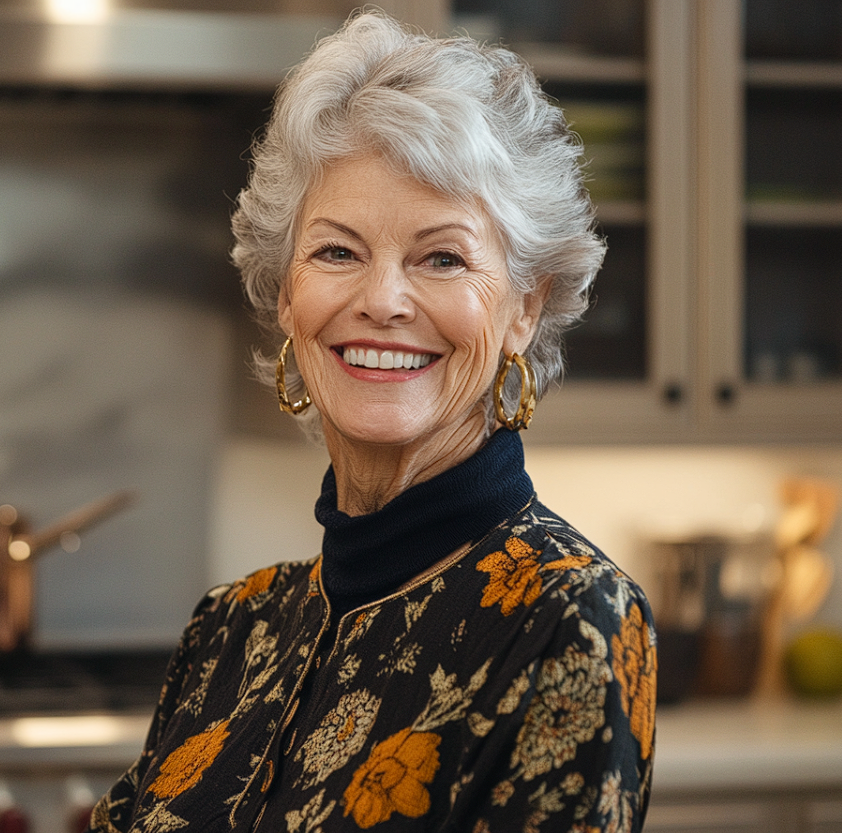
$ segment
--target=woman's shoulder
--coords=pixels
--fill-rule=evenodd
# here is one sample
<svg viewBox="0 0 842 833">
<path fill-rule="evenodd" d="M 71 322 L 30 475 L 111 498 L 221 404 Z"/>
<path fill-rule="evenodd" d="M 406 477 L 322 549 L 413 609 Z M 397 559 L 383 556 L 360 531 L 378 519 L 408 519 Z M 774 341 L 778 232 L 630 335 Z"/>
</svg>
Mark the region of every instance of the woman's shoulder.
<svg viewBox="0 0 842 833">
<path fill-rule="evenodd" d="M 281 562 L 251 572 L 229 583 L 220 584 L 208 590 L 195 607 L 190 623 L 199 623 L 209 619 L 228 619 L 240 612 L 256 613 L 271 602 L 281 602 L 288 603 L 298 596 L 296 590 L 310 594 L 318 594 L 319 583 L 320 555 L 308 560 Z"/>
<path fill-rule="evenodd" d="M 223 654 L 232 653 L 238 657 L 253 632 L 269 629 L 270 621 L 274 630 L 281 631 L 293 621 L 307 602 L 320 599 L 319 586 L 320 557 L 305 561 L 283 562 L 254 571 L 232 582 L 218 585 L 207 591 L 195 607 L 192 615 L 184 629 L 168 670 L 168 687 L 176 698 L 183 687 L 181 680 L 208 663 L 215 665 Z"/>
<path fill-rule="evenodd" d="M 577 529 L 543 504 L 536 498 L 517 516 L 501 527 L 499 531 L 506 539 L 506 549 L 521 549 L 520 556 L 527 554 L 545 569 L 566 572 L 585 572 L 593 578 L 602 576 L 631 585 L 641 592 L 634 580 L 618 567 L 604 552 Z"/>
<path fill-rule="evenodd" d="M 644 621 L 651 622 L 651 613 L 643 589 L 603 552 L 573 526 L 535 499 L 521 514 L 499 529 L 486 548 L 475 569 L 488 573 L 488 582 L 484 590 L 483 605 L 500 604 L 502 614 L 507 615 L 520 605 L 531 608 L 536 601 L 542 616 L 566 620 L 575 613 L 577 618 L 583 617 L 610 630 L 619 627 L 619 622 L 636 609 Z"/>
</svg>

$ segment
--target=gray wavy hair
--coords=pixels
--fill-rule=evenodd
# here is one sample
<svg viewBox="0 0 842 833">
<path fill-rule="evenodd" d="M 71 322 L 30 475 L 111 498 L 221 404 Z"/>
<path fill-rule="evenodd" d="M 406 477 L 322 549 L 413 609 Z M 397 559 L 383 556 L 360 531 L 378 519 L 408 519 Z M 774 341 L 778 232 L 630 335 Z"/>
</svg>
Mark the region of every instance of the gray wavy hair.
<svg viewBox="0 0 842 833">
<path fill-rule="evenodd" d="M 564 372 L 563 334 L 587 308 L 589 289 L 604 257 L 605 244 L 594 232 L 594 211 L 581 175 L 581 145 L 522 59 L 504 47 L 480 44 L 467 37 L 436 39 L 410 31 L 381 12 L 367 11 L 353 15 L 337 33 L 324 39 L 286 78 L 277 91 L 273 112 L 262 139 L 255 145 L 248 186 L 240 193 L 232 224 L 236 242 L 231 254 L 259 318 L 283 341 L 286 336 L 277 324 L 277 301 L 293 256 L 297 223 L 306 195 L 328 165 L 369 152 L 379 153 L 398 169 L 460 202 L 479 200 L 491 218 L 504 244 L 510 281 L 517 292 L 529 293 L 540 279 L 551 278 L 551 289 L 526 356 L 533 365 L 539 398 Z M 321 422 L 314 406 L 298 418 L 308 433 L 318 436 Z M 257 375 L 274 385 L 274 361 L 256 355 Z M 510 406 L 519 400 L 519 382 L 511 372 L 504 395 Z M 300 376 L 293 369 L 287 376 L 289 391 L 304 390 Z M 484 397 L 489 428 L 495 423 L 490 390 Z"/>
</svg>

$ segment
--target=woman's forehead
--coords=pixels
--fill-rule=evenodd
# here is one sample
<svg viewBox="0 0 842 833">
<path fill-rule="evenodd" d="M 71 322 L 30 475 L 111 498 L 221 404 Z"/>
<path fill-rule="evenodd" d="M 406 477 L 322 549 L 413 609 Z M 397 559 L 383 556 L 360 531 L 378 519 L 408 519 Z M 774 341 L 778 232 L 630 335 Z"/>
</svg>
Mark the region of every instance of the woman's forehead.
<svg viewBox="0 0 842 833">
<path fill-rule="evenodd" d="M 410 174 L 397 171 L 395 167 L 376 155 L 344 159 L 325 169 L 309 191 L 302 207 L 301 230 L 306 232 L 315 226 L 328 224 L 349 225 L 356 223 L 392 226 L 396 231 L 398 226 L 417 234 L 430 233 L 450 227 L 457 231 L 461 226 L 466 233 L 484 236 L 494 233 L 490 217 L 478 199 L 457 198 L 421 181 Z"/>
</svg>

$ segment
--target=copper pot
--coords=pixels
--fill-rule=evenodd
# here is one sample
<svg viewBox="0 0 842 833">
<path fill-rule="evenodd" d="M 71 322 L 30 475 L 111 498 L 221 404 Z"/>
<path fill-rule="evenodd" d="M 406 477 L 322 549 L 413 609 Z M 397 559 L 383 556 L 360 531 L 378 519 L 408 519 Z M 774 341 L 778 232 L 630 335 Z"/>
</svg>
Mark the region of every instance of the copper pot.
<svg viewBox="0 0 842 833">
<path fill-rule="evenodd" d="M 0 505 L 0 654 L 6 654 L 29 647 L 33 624 L 34 578 L 33 574 L 34 558 L 58 545 L 70 552 L 78 548 L 78 533 L 133 503 L 136 495 L 129 491 L 121 491 L 84 506 L 37 532 L 31 532 L 25 518 L 10 504 Z"/>
</svg>

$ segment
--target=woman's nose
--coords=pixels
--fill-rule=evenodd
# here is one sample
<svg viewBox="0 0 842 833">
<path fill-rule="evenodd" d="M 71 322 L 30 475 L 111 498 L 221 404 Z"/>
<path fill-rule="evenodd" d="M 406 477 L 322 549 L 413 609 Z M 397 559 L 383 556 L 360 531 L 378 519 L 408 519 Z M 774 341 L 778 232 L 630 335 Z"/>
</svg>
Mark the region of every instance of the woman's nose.
<svg viewBox="0 0 842 833">
<path fill-rule="evenodd" d="M 371 264 L 361 282 L 360 289 L 354 303 L 353 311 L 355 315 L 369 320 L 379 325 L 410 322 L 415 316 L 415 307 L 410 294 L 410 285 L 401 264 Z"/>
</svg>

